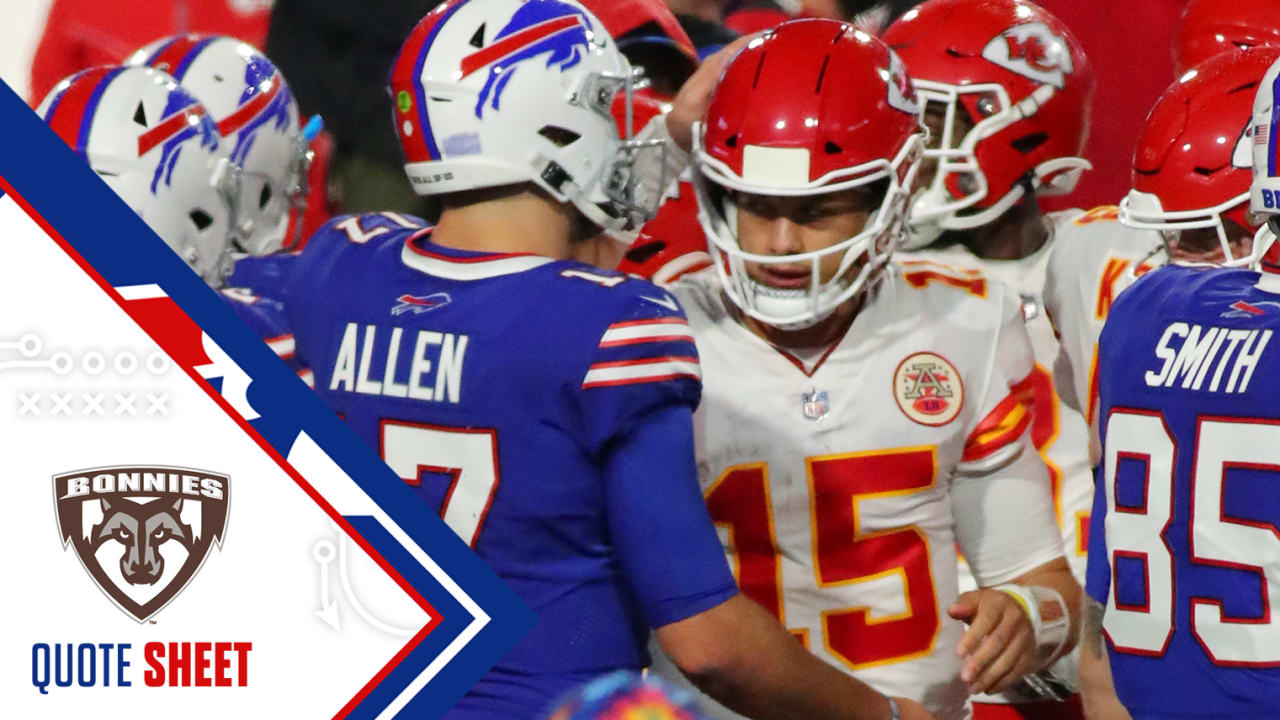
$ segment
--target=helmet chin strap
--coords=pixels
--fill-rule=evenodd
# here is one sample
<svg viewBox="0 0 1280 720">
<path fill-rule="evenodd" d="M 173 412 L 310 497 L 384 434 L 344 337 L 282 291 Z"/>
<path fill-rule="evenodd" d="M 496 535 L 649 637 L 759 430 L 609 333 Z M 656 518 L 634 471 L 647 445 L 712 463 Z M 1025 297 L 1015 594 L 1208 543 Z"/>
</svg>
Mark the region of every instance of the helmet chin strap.
<svg viewBox="0 0 1280 720">
<path fill-rule="evenodd" d="M 757 318 L 775 328 L 785 331 L 803 330 L 816 326 L 829 318 L 843 303 L 835 302 L 848 288 L 850 283 L 845 276 L 854 262 L 843 263 L 836 277 L 822 285 L 815 300 L 807 290 L 774 288 L 757 282 L 748 276 L 746 286 L 751 295 L 750 306 L 765 316 L 784 317 L 798 315 L 812 308 L 812 316 L 803 319 L 789 322 L 768 321 Z M 726 222 L 737 236 L 737 207 L 726 199 L 725 206 Z M 874 226 L 881 209 L 877 208 L 870 212 L 859 234 L 867 228 Z M 876 242 L 874 237 L 870 245 L 864 252 L 867 256 L 867 262 L 871 262 Z M 819 274 L 818 262 L 813 262 L 813 274 Z"/>
<path fill-rule="evenodd" d="M 800 314 L 811 305 L 807 291 L 799 290 L 782 290 L 761 284 L 748 277 L 747 286 L 751 293 L 751 307 L 763 314 L 776 317 Z M 771 326 L 784 331 L 794 331 L 807 329 L 819 324 L 831 316 L 840 305 L 834 304 L 817 312 L 811 317 L 795 321 L 782 323 L 774 321 L 760 320 Z M 845 280 L 838 280 L 830 283 L 819 295 L 819 308 L 823 305 L 822 299 L 838 296 L 848 286 Z"/>
</svg>

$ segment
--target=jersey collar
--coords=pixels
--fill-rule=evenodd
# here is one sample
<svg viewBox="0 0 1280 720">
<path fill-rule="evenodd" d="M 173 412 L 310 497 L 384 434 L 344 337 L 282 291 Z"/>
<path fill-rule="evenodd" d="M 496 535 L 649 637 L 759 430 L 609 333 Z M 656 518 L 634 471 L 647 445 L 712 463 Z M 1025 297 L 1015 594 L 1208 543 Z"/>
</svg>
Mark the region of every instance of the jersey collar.
<svg viewBox="0 0 1280 720">
<path fill-rule="evenodd" d="M 401 252 L 402 261 L 409 267 L 433 276 L 454 280 L 478 280 L 520 273 L 553 262 L 551 258 L 525 253 L 493 253 L 470 251 L 444 247 L 430 241 L 431 228 L 427 228 L 409 237 Z"/>
</svg>

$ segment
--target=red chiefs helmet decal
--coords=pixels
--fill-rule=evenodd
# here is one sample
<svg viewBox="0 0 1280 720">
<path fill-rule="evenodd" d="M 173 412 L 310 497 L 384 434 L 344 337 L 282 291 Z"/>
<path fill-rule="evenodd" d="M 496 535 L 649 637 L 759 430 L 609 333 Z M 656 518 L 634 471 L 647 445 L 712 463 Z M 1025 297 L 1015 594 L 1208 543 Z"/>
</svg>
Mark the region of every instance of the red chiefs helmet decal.
<svg viewBox="0 0 1280 720">
<path fill-rule="evenodd" d="M 1251 120 L 1246 124 L 1239 137 L 1235 145 L 1232 157 L 1232 167 L 1240 169 L 1251 170 L 1253 161 L 1252 154 L 1252 144 L 1250 132 Z"/>
<path fill-rule="evenodd" d="M 920 115 L 920 108 L 915 98 L 914 91 L 904 65 L 897 55 L 889 49 L 889 78 L 887 78 L 888 94 L 888 103 L 891 107 L 915 116 Z"/>
<path fill-rule="evenodd" d="M 1064 38 L 1056 34 L 1044 23 L 1036 22 L 1012 26 L 991 40 L 984 48 L 982 56 L 989 61 L 1012 72 L 1061 89 L 1064 85 L 1065 77 L 1074 71 L 1070 50 Z"/>
</svg>

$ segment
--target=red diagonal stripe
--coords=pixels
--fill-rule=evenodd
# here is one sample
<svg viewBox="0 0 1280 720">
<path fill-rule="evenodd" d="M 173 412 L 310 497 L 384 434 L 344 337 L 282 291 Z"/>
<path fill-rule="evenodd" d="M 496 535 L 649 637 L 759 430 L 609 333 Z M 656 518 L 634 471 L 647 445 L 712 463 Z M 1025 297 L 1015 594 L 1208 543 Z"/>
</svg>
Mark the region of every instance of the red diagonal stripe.
<svg viewBox="0 0 1280 720">
<path fill-rule="evenodd" d="M 86 71 L 75 79 L 75 83 L 67 89 L 59 100 L 51 117 L 47 118 L 48 125 L 74 150 L 78 150 L 77 146 L 80 130 L 88 103 L 101 80 L 113 69 L 109 67 L 100 67 Z"/>
<path fill-rule="evenodd" d="M 158 125 L 139 136 L 138 141 L 138 154 L 140 158 L 155 146 L 164 142 L 178 133 L 189 123 L 188 117 L 201 117 L 204 113 L 204 108 L 198 104 L 179 111 Z"/>
<path fill-rule="evenodd" d="M 224 137 L 228 137 L 233 134 L 264 109 L 279 92 L 281 84 L 281 79 L 278 72 L 271 78 L 271 88 L 265 92 L 259 92 L 252 98 L 234 112 L 221 120 L 218 124 L 218 131 Z"/>
<path fill-rule="evenodd" d="M 190 50 L 203 38 L 198 35 L 186 35 L 173 41 L 159 51 L 159 53 L 148 62 L 148 66 L 172 73 L 180 64 Z"/>
<path fill-rule="evenodd" d="M 515 51 L 560 31 L 578 24 L 579 18 L 575 15 L 547 21 L 524 30 L 463 58 L 460 66 L 463 78 L 505 56 Z"/>
</svg>

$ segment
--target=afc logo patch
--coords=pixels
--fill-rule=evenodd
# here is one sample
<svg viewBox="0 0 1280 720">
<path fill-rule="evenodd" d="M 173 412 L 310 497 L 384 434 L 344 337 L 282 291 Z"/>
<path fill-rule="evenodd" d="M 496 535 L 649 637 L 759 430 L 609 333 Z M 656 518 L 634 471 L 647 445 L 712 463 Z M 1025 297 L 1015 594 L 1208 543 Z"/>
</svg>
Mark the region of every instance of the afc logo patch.
<svg viewBox="0 0 1280 720">
<path fill-rule="evenodd" d="M 141 623 L 147 621 L 175 598 L 188 585 L 215 543 L 221 548 L 226 528 L 229 506 L 229 476 L 204 470 L 163 466 L 120 466 L 78 470 L 53 476 L 56 518 L 63 546 L 72 546 L 85 569 L 102 590 L 120 609 Z"/>
<path fill-rule="evenodd" d="M 922 352 L 910 355 L 899 364 L 895 372 L 893 389 L 895 399 L 901 411 L 910 419 L 919 424 L 934 427 L 945 425 L 955 419 L 962 407 L 964 398 L 963 384 L 958 372 L 952 364 L 944 358 L 934 353 Z"/>
</svg>

